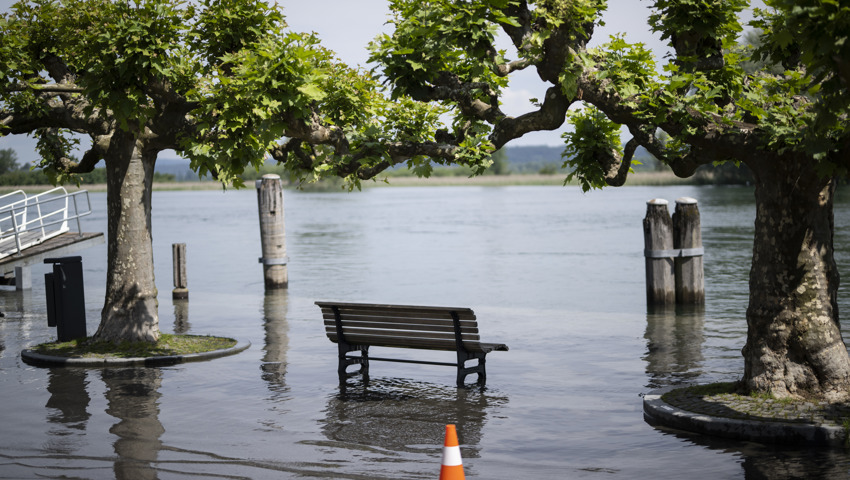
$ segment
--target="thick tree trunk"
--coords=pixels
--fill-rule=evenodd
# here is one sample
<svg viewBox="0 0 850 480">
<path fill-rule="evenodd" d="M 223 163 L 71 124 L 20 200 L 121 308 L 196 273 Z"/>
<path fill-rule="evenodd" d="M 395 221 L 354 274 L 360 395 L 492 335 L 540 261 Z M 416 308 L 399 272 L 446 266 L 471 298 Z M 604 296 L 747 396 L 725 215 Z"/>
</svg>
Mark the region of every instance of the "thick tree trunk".
<svg viewBox="0 0 850 480">
<path fill-rule="evenodd" d="M 151 196 L 153 172 L 156 156 L 156 152 L 146 152 L 142 141 L 130 134 L 117 132 L 112 139 L 107 158 L 108 264 L 105 302 L 101 316 L 101 324 L 95 336 L 99 340 L 122 341 L 156 341 L 159 337 L 156 290 L 154 282 L 151 225 Z"/>
<path fill-rule="evenodd" d="M 745 359 L 744 384 L 751 390 L 771 393 L 778 397 L 815 397 L 834 401 L 847 399 L 850 388 L 850 358 L 840 333 L 836 298 L 839 278 L 833 255 L 833 208 L 834 182 L 819 177 L 806 159 L 795 159 L 790 162 L 772 162 L 756 171 L 756 200 L 757 210 L 752 268 L 750 276 L 750 303 L 747 311 L 748 337 L 743 352 Z"/>
</svg>

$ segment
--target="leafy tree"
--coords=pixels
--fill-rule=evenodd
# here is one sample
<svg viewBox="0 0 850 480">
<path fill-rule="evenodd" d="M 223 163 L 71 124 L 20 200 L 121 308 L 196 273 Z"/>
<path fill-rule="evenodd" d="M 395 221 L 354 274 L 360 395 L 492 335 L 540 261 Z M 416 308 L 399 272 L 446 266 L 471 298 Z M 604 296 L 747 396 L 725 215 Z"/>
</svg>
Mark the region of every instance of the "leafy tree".
<svg viewBox="0 0 850 480">
<path fill-rule="evenodd" d="M 508 175 L 510 172 L 510 167 L 507 153 L 503 148 L 492 153 L 491 158 L 492 163 L 485 172 L 496 175 Z"/>
<path fill-rule="evenodd" d="M 15 171 L 19 169 L 17 153 L 12 149 L 0 149 L 0 175 L 10 172 Z"/>
<path fill-rule="evenodd" d="M 848 107 L 850 7 L 843 1 L 766 0 L 771 11 L 760 11 L 756 26 L 764 31 L 758 50 L 735 48 L 744 0 L 655 0 L 650 25 L 676 52 L 658 71 L 654 57 L 642 44 L 630 44 L 618 36 L 599 48 L 586 46 L 607 3 L 603 0 L 486 0 L 417 2 L 412 0 L 392 0 L 394 33 L 381 36 L 372 46 L 372 59 L 380 62 L 394 96 L 451 106 L 455 125 L 475 125 L 496 149 L 530 131 L 555 129 L 570 121 L 574 130 L 566 136 L 565 157 L 584 189 L 624 184 L 636 148 L 640 145 L 683 177 L 691 176 L 699 166 L 720 162 L 739 162 L 750 169 L 755 177 L 757 213 L 743 382 L 745 388 L 781 396 L 810 396 L 836 400 L 850 397 L 850 359 L 840 334 L 836 298 L 838 278 L 832 247 L 834 176 L 847 174 L 850 137 L 847 121 Z M 531 68 L 550 86 L 534 110 L 514 118 L 501 112 L 498 99 L 510 73 Z M 499 30 L 512 41 L 511 53 L 498 49 L 494 40 Z M 758 70 L 748 74 L 742 66 L 746 66 L 782 64 L 781 71 Z M 619 141 L 622 126 L 632 137 L 622 148 Z"/>
<path fill-rule="evenodd" d="M 96 337 L 103 340 L 155 341 L 159 336 L 151 241 L 151 187 L 157 152 L 171 148 L 190 159 L 192 168 L 202 175 L 211 174 L 226 184 L 241 185 L 240 175 L 246 167 L 258 167 L 269 149 L 304 179 L 327 175 L 346 176 L 353 185 L 394 163 L 409 159 L 413 169 L 427 176 L 431 164 L 420 155 L 449 156 L 443 144 L 432 141 L 442 108 L 404 99 L 389 101 L 376 78 L 338 63 L 313 35 L 287 31 L 281 10 L 258 0 L 206 0 L 190 5 L 177 0 L 36 0 L 19 2 L 0 17 L 0 135 L 29 134 L 36 136 L 44 170 L 54 182 L 73 181 L 104 159 L 106 165 L 108 233 L 108 268 L 105 301 Z M 474 133 L 452 147 L 451 160 L 484 169 L 489 155 L 482 133 Z M 82 135 L 88 142 L 80 159 L 69 156 Z"/>
</svg>

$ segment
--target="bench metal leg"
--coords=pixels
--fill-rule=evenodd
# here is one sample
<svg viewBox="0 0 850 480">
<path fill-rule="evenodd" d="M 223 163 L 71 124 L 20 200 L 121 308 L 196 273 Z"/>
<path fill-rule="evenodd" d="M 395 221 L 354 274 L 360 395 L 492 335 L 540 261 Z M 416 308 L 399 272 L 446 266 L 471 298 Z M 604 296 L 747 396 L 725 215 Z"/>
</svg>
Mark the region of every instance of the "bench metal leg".
<svg viewBox="0 0 850 480">
<path fill-rule="evenodd" d="M 338 374 L 340 383 L 344 384 L 347 378 L 354 375 L 361 374 L 365 382 L 368 382 L 369 374 L 369 368 L 368 345 L 352 345 L 345 340 L 345 336 L 343 332 L 341 316 L 338 307 L 333 306 L 332 309 L 334 313 L 338 347 Z M 360 364 L 360 370 L 350 373 L 346 372 L 348 365 Z M 360 351 L 362 356 L 356 357 L 349 357 L 347 354 L 354 351 Z"/>
<path fill-rule="evenodd" d="M 474 353 L 466 351 L 462 352 L 460 350 L 457 354 L 458 359 L 457 368 L 457 386 L 462 388 L 465 384 L 465 380 L 466 376 L 474 373 L 478 375 L 477 384 L 483 387 L 486 383 L 486 353 Z M 478 360 L 477 365 L 466 367 L 465 362 L 469 360 L 474 360 Z"/>
<path fill-rule="evenodd" d="M 348 377 L 360 374 L 363 376 L 364 381 L 368 381 L 369 375 L 369 367 L 368 346 L 353 346 L 349 344 L 340 342 L 339 344 L 338 367 L 338 374 L 340 383 L 344 383 Z M 360 365 L 359 370 L 352 372 L 347 372 L 347 367 L 351 365 Z M 347 354 L 354 351 L 360 351 L 362 356 L 356 357 L 348 356 Z"/>
</svg>

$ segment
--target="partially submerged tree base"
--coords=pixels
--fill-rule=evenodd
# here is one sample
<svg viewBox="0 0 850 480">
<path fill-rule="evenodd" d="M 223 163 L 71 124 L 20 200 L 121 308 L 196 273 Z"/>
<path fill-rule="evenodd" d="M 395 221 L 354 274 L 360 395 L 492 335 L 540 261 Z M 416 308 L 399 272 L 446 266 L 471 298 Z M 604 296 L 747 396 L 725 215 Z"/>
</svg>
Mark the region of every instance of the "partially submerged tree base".
<svg viewBox="0 0 850 480">
<path fill-rule="evenodd" d="M 236 340 L 231 338 L 210 336 L 162 334 L 157 342 L 118 342 L 100 341 L 90 338 L 73 340 L 66 342 L 48 342 L 36 346 L 31 350 L 44 355 L 72 358 L 146 358 L 162 356 L 177 356 L 209 352 L 231 348 L 237 344 Z"/>
<path fill-rule="evenodd" d="M 778 397 L 771 394 L 746 390 L 744 382 L 737 382 L 725 382 L 676 388 L 665 393 L 660 397 L 666 404 L 693 413 L 737 420 L 756 420 L 760 422 L 798 423 L 817 424 L 827 426 L 841 426 L 850 425 L 850 402 L 830 402 L 815 398 L 792 397 L 786 396 Z"/>
</svg>

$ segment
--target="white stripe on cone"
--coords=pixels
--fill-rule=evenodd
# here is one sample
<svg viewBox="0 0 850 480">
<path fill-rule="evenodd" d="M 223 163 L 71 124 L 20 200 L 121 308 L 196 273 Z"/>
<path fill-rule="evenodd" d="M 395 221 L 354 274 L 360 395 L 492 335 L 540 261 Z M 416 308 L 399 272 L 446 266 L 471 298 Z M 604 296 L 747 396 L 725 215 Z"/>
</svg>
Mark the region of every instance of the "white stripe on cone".
<svg viewBox="0 0 850 480">
<path fill-rule="evenodd" d="M 447 466 L 462 466 L 462 461 L 461 454 L 459 446 L 454 446 L 452 447 L 444 447 L 442 454 L 442 465 Z"/>
</svg>

